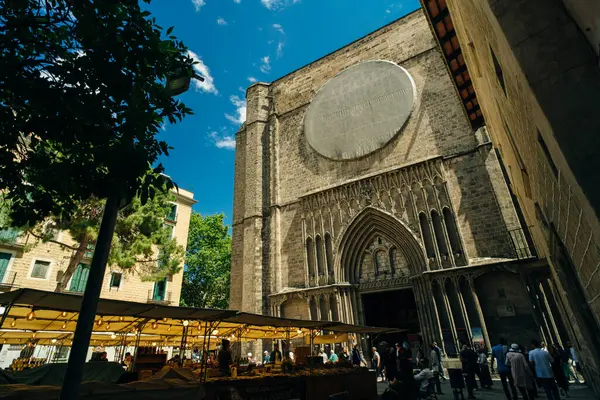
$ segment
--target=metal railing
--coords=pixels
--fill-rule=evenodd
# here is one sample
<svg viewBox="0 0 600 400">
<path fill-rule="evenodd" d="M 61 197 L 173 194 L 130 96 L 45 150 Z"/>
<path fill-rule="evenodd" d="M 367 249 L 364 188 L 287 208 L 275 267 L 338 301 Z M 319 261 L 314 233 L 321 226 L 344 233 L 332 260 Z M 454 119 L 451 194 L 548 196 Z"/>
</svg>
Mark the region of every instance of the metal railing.
<svg viewBox="0 0 600 400">
<path fill-rule="evenodd" d="M 519 228 L 508 231 L 516 258 L 519 259 L 533 258 L 537 256 L 536 251 L 532 243 L 530 238 L 529 231 L 523 228 Z"/>
<path fill-rule="evenodd" d="M 4 277 L 0 283 L 0 290 L 9 291 L 14 287 L 14 283 L 16 279 L 17 272 L 13 271 L 11 272 L 5 273 Z"/>
<path fill-rule="evenodd" d="M 3 245 L 18 246 L 25 246 L 27 242 L 28 235 L 22 231 L 18 229 L 10 228 L 0 229 L 0 245 L 5 244 Z"/>
<path fill-rule="evenodd" d="M 148 290 L 148 292 L 147 303 L 164 304 L 171 304 L 172 292 L 165 292 L 161 295 L 155 295 L 154 291 L 155 290 L 152 289 Z"/>
</svg>

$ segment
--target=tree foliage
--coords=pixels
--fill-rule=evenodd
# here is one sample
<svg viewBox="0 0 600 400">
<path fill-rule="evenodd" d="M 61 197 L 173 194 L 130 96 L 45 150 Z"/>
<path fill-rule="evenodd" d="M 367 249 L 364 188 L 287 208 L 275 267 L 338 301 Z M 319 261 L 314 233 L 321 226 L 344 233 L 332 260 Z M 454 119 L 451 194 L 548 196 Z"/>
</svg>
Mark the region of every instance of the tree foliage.
<svg viewBox="0 0 600 400">
<path fill-rule="evenodd" d="M 193 213 L 190 220 L 188 239 L 185 261 L 184 277 L 181 300 L 182 305 L 207 308 L 227 308 L 229 303 L 230 272 L 231 260 L 231 239 L 228 226 L 224 224 L 224 214 L 219 214 L 204 216 L 198 213 Z"/>
<path fill-rule="evenodd" d="M 171 35 L 172 27 L 165 32 L 135 0 L 106 1 L 96 0 L 0 0 L 0 190 L 12 204 L 11 218 L 16 225 L 35 225 L 50 215 L 62 220 L 76 219 L 81 207 L 114 194 L 131 196 L 138 191 L 143 201 L 155 193 L 152 187 L 163 168 L 157 161 L 159 156 L 168 154 L 169 146 L 156 138 L 164 118 L 173 124 L 192 111 L 174 97 L 165 84 L 174 75 L 193 76 L 192 61 L 183 43 Z"/>
<path fill-rule="evenodd" d="M 183 261 L 185 252 L 182 245 L 177 244 L 171 229 L 165 219 L 175 198 L 173 194 L 158 193 L 143 205 L 139 197 L 135 197 L 131 203 L 119 212 L 113 237 L 108 264 L 112 268 L 128 273 L 140 275 L 143 280 L 156 281 L 178 272 Z M 60 292 L 66 290 L 69 281 L 80 263 L 91 256 L 99 231 L 105 200 L 92 198 L 80 203 L 69 219 L 62 219 L 51 216 L 41 223 L 26 231 L 36 239 L 27 246 L 28 251 L 41 242 L 51 242 L 72 251 L 68 266 L 59 277 L 55 291 Z M 55 235 L 60 231 L 65 231 L 68 235 Z"/>
</svg>

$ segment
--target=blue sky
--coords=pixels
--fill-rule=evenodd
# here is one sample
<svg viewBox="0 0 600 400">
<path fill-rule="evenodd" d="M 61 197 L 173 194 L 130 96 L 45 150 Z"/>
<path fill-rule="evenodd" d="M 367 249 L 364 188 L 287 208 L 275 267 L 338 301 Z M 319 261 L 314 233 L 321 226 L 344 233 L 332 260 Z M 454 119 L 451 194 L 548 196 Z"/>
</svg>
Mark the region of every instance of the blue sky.
<svg viewBox="0 0 600 400">
<path fill-rule="evenodd" d="M 183 188 L 193 191 L 198 202 L 193 209 L 204 214 L 224 212 L 230 225 L 232 217 L 235 134 L 245 117 L 245 90 L 254 80 L 270 82 L 325 55 L 382 26 L 413 11 L 420 6 L 417 0 L 154 0 L 149 8 L 162 27 L 175 26 L 174 32 L 201 62 L 196 69 L 207 78 L 204 83 L 200 83 L 180 97 L 196 114 L 175 125 L 166 125 L 161 135 L 174 148 L 168 157 L 162 159 L 166 172 Z"/>
</svg>

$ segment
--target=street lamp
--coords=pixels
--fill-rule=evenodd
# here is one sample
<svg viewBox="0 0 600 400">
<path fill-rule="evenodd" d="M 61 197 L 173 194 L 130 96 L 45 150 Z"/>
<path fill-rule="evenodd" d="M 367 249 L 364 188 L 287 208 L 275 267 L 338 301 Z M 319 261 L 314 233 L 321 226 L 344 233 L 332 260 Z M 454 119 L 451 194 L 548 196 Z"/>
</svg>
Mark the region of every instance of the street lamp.
<svg viewBox="0 0 600 400">
<path fill-rule="evenodd" d="M 204 82 L 204 78 L 199 75 L 194 73 L 190 74 L 184 71 L 180 72 L 182 73 L 175 74 L 168 77 L 167 82 L 167 88 L 170 92 L 171 96 L 175 96 L 186 92 L 189 88 L 192 78 L 199 80 L 200 82 Z"/>
<path fill-rule="evenodd" d="M 79 398 L 79 390 L 92 333 L 101 290 L 119 209 L 126 207 L 131 201 L 133 197 L 132 193 L 117 189 L 107 198 L 88 278 L 82 300 L 67 367 L 60 395 L 60 400 L 74 400 Z M 168 79 L 166 87 L 170 92 L 171 96 L 176 96 L 188 90 L 192 77 L 204 82 L 204 78 L 192 72 L 181 71 Z"/>
</svg>

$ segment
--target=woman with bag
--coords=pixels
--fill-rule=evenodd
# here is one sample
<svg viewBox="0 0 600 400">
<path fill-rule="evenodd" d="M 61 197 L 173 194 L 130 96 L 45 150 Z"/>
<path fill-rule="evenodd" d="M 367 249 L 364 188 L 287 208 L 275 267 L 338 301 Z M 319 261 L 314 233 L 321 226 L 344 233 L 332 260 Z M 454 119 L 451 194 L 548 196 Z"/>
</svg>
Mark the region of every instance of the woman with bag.
<svg viewBox="0 0 600 400">
<path fill-rule="evenodd" d="M 484 349 L 480 349 L 478 354 L 479 376 L 481 387 L 490 389 L 492 386 L 492 380 L 488 364 L 488 360 L 486 355 Z"/>
<path fill-rule="evenodd" d="M 435 380 L 436 392 L 438 394 L 443 394 L 441 391 L 441 385 L 440 381 L 441 369 L 440 355 L 439 350 L 435 344 L 430 344 L 430 365 Z"/>
</svg>

